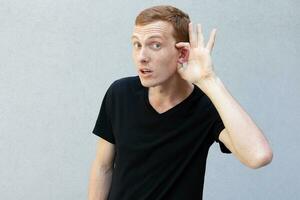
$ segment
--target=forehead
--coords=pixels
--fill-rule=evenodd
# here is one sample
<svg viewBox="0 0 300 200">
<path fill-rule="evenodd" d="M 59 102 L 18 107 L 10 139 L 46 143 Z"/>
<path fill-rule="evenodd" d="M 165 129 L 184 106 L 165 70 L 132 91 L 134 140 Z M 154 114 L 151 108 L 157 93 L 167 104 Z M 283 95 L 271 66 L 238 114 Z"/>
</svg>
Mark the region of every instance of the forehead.
<svg viewBox="0 0 300 200">
<path fill-rule="evenodd" d="M 133 32 L 132 34 L 132 38 L 143 39 L 147 39 L 147 38 L 155 36 L 160 37 L 163 39 L 167 39 L 171 37 L 169 36 L 172 36 L 173 30 L 173 28 L 171 24 L 167 22 L 163 21 L 158 21 L 146 25 L 140 26 L 134 26 Z"/>
</svg>

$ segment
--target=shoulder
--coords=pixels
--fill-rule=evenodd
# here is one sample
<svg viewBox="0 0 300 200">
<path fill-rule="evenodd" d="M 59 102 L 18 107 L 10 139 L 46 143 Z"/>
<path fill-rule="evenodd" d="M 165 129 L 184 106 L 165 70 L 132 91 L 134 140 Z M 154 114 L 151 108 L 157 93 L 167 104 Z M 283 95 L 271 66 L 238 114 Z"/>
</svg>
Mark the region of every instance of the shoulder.
<svg viewBox="0 0 300 200">
<path fill-rule="evenodd" d="M 116 80 L 111 84 L 108 90 L 113 94 L 119 95 L 121 94 L 125 94 L 132 91 L 136 91 L 140 88 L 142 87 L 138 76 L 127 76 L 129 77 L 124 77 Z"/>
<path fill-rule="evenodd" d="M 214 105 L 210 99 L 199 87 L 195 86 L 196 88 L 196 95 L 195 101 L 198 103 L 195 103 L 199 109 L 203 112 L 203 111 L 207 114 L 211 116 L 215 116 L 216 114 L 216 109 Z"/>
<path fill-rule="evenodd" d="M 127 77 L 124 77 L 116 80 L 110 85 L 115 88 L 123 87 L 127 87 L 133 84 L 137 84 L 138 80 L 139 82 L 139 77 L 137 76 L 131 76 Z"/>
<path fill-rule="evenodd" d="M 195 85 L 196 100 L 199 106 L 207 109 L 211 108 L 212 104 L 211 100 L 209 98 L 199 87 Z"/>
</svg>

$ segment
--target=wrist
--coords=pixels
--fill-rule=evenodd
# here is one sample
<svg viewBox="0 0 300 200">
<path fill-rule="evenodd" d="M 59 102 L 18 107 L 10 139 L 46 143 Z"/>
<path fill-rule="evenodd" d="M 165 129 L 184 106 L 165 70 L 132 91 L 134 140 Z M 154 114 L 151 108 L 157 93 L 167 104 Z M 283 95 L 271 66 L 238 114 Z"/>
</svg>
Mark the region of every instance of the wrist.
<svg viewBox="0 0 300 200">
<path fill-rule="evenodd" d="M 223 87 L 223 84 L 220 78 L 215 74 L 212 75 L 196 82 L 195 83 L 196 87 L 197 86 L 208 96 L 214 91 L 221 87 Z"/>
</svg>

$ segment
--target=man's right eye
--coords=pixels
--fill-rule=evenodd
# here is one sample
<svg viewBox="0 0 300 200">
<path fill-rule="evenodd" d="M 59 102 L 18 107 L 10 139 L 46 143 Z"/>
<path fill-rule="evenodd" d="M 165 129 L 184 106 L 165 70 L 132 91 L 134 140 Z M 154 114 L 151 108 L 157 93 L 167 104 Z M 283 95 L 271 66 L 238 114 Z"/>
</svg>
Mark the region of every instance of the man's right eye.
<svg viewBox="0 0 300 200">
<path fill-rule="evenodd" d="M 141 44 L 136 42 L 132 44 L 134 45 L 133 46 L 136 48 L 140 48 L 141 46 Z"/>
</svg>

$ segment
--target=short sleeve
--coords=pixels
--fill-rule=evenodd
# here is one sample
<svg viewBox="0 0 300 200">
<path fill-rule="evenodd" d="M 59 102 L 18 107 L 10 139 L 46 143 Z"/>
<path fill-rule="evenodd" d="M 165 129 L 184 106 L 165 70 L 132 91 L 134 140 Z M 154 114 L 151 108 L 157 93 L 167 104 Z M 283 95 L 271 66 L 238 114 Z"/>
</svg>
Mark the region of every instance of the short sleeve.
<svg viewBox="0 0 300 200">
<path fill-rule="evenodd" d="M 110 87 L 107 91 L 102 101 L 100 109 L 94 128 L 92 132 L 93 133 L 98 136 L 113 144 L 115 144 L 115 140 L 114 136 L 113 131 L 111 120 L 111 116 L 112 96 L 112 87 Z"/>
<path fill-rule="evenodd" d="M 226 153 L 231 153 L 231 151 L 219 140 L 219 136 L 223 129 L 225 129 L 225 127 L 219 114 L 213 105 L 213 114 L 214 120 L 212 128 L 212 132 L 214 139 L 217 143 L 219 143 L 220 148 L 221 152 Z"/>
</svg>

